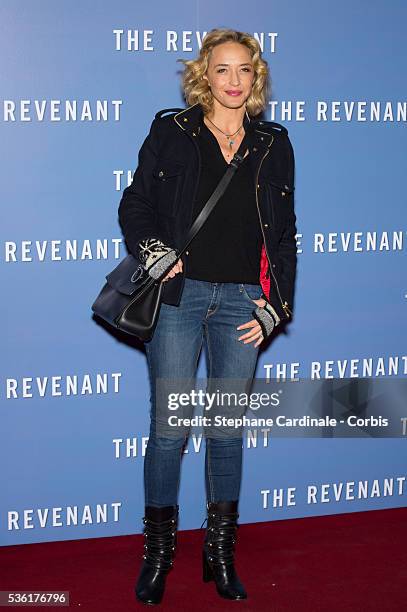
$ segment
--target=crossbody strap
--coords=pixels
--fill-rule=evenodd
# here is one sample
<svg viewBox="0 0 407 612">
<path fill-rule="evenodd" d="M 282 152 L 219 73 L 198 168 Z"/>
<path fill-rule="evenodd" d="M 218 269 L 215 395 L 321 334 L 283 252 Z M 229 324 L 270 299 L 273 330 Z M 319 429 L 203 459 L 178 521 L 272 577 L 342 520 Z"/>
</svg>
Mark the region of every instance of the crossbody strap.
<svg viewBox="0 0 407 612">
<path fill-rule="evenodd" d="M 247 146 L 247 139 L 244 137 L 239 147 L 228 166 L 226 171 L 220 180 L 218 184 L 200 212 L 197 216 L 189 229 L 184 247 L 179 251 L 177 251 L 177 257 L 165 271 L 160 276 L 157 280 L 158 281 L 162 279 L 181 257 L 188 247 L 192 240 L 204 224 L 217 203 L 225 191 L 233 176 L 243 161 L 244 158 L 243 153 Z"/>
<path fill-rule="evenodd" d="M 189 229 L 184 247 L 178 253 L 178 258 L 184 253 L 192 240 L 201 228 L 208 218 L 218 201 L 224 193 L 233 176 L 243 161 L 244 158 L 242 154 L 243 149 L 247 147 L 247 141 L 244 137 L 238 150 L 234 155 L 226 171 L 213 192 Z"/>
<path fill-rule="evenodd" d="M 182 255 L 192 240 L 206 221 L 220 198 L 224 193 L 234 174 L 243 160 L 243 158 L 240 154 L 236 153 L 230 163 L 228 168 L 203 208 L 194 221 L 188 232 L 186 243 L 182 250 L 178 254 L 178 258 Z"/>
</svg>

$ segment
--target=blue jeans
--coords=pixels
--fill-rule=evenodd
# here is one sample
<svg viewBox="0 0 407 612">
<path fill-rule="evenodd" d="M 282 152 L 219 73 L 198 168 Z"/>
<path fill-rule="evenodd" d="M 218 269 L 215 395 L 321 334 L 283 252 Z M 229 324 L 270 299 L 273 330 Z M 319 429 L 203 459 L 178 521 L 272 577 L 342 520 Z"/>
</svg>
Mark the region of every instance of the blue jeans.
<svg viewBox="0 0 407 612">
<path fill-rule="evenodd" d="M 156 421 L 157 409 L 155 383 L 157 378 L 168 379 L 188 379 L 195 380 L 200 352 L 204 343 L 207 366 L 208 389 L 212 379 L 243 379 L 250 385 L 254 375 L 258 354 L 258 347 L 253 346 L 257 340 L 246 344 L 236 339 L 250 329 L 236 330 L 237 326 L 253 319 L 252 311 L 256 306 L 252 299 L 259 299 L 262 292 L 261 284 L 231 283 L 216 283 L 186 278 L 179 307 L 162 303 L 156 328 L 152 339 L 145 343 L 151 388 L 150 431 L 144 462 L 145 505 L 163 507 L 177 504 L 181 465 L 181 456 L 186 439 L 185 435 L 163 437 L 159 435 Z M 238 500 L 241 480 L 242 454 L 242 437 L 229 436 L 217 438 L 205 436 L 205 481 L 208 500 L 214 502 Z"/>
</svg>

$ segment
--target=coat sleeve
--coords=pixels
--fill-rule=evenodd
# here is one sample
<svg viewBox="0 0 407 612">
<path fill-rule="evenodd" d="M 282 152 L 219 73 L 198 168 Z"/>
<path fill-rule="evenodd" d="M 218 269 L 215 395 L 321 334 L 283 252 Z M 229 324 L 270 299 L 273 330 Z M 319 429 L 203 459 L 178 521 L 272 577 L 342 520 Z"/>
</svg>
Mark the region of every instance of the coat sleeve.
<svg viewBox="0 0 407 612">
<path fill-rule="evenodd" d="M 139 260 L 139 241 L 152 237 L 164 240 L 157 227 L 157 218 L 155 206 L 153 171 L 156 164 L 158 149 L 158 131 L 157 119 L 154 119 L 147 135 L 139 151 L 138 158 L 138 165 L 133 176 L 132 183 L 124 189 L 118 210 L 118 216 L 123 235 L 130 252 Z"/>
<path fill-rule="evenodd" d="M 285 203 L 288 208 L 287 221 L 279 243 L 279 257 L 281 269 L 281 277 L 283 293 L 282 298 L 288 302 L 290 310 L 293 310 L 294 291 L 297 265 L 297 248 L 295 236 L 297 232 L 296 223 L 296 216 L 294 208 L 294 188 L 286 197 Z M 292 145 L 287 134 L 288 174 L 289 185 L 294 187 L 295 175 L 295 159 Z"/>
</svg>

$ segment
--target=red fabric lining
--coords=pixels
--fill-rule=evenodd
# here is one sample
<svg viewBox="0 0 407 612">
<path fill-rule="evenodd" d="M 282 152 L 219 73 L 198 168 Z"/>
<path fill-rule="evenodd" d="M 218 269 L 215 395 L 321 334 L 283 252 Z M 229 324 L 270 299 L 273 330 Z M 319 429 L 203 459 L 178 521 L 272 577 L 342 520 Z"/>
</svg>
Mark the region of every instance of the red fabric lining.
<svg viewBox="0 0 407 612">
<path fill-rule="evenodd" d="M 270 297 L 270 275 L 267 276 L 269 265 L 266 252 L 264 243 L 263 242 L 261 251 L 260 268 L 260 282 L 263 291 L 268 300 Z"/>
</svg>

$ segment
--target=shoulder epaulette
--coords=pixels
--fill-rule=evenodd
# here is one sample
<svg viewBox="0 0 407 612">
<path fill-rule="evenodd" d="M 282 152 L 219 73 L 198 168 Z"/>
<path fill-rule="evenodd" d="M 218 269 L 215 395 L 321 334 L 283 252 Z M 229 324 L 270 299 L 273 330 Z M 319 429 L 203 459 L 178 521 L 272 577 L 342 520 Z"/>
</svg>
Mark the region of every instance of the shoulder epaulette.
<svg viewBox="0 0 407 612">
<path fill-rule="evenodd" d="M 178 108 L 167 108 L 159 111 L 155 114 L 155 119 L 161 118 L 165 113 L 172 112 L 179 112 L 186 109 Z"/>
<path fill-rule="evenodd" d="M 284 126 L 283 125 L 276 122 L 270 121 L 256 121 L 256 128 L 258 125 L 260 130 L 262 127 L 266 129 L 270 129 L 274 131 L 277 131 L 284 134 L 288 134 L 288 129 Z"/>
</svg>

